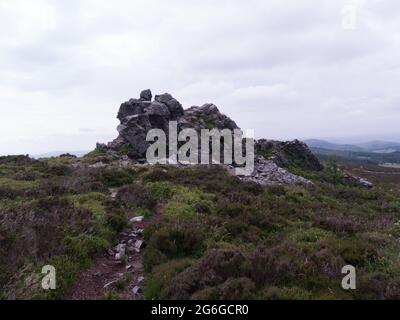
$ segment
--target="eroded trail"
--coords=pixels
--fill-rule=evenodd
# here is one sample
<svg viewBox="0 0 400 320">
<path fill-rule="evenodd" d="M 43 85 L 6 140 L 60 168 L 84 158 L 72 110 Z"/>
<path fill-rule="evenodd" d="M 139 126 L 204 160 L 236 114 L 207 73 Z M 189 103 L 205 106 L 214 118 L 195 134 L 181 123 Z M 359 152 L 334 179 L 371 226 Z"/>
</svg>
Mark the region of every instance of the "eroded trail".
<svg viewBox="0 0 400 320">
<path fill-rule="evenodd" d="M 128 227 L 117 236 L 118 245 L 109 249 L 100 256 L 95 259 L 91 267 L 80 274 L 75 284 L 63 298 L 67 300 L 92 300 L 113 299 L 136 300 L 143 299 L 143 289 L 145 282 L 145 278 L 143 264 L 143 248 L 144 246 L 143 231 L 148 224 L 153 223 L 161 213 L 161 208 L 157 207 L 153 216 L 149 218 L 137 217 L 131 219 Z"/>
</svg>

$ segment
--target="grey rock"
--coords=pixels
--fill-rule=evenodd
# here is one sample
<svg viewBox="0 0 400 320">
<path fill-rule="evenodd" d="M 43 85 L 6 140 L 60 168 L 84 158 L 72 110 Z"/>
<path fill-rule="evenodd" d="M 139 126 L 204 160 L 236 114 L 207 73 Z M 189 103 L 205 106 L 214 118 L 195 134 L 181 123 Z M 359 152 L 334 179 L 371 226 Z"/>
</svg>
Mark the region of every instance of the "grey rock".
<svg viewBox="0 0 400 320">
<path fill-rule="evenodd" d="M 136 248 L 133 246 L 128 246 L 127 248 L 127 252 L 132 253 L 137 252 Z"/>
<path fill-rule="evenodd" d="M 111 188 L 109 189 L 110 193 L 110 197 L 114 200 L 116 198 L 118 191 L 117 189 Z"/>
<path fill-rule="evenodd" d="M 146 114 L 150 116 L 157 116 L 164 117 L 166 121 L 168 121 L 170 116 L 170 112 L 168 108 L 165 104 L 155 101 L 153 101 L 145 111 L 145 115 Z"/>
<path fill-rule="evenodd" d="M 305 143 L 298 140 L 288 141 L 285 142 L 261 139 L 255 142 L 255 153 L 266 157 L 274 162 L 279 166 L 285 168 L 289 168 L 294 165 L 308 171 L 319 171 L 324 168 L 316 156 L 312 152 Z"/>
<path fill-rule="evenodd" d="M 116 253 L 117 252 L 115 255 L 115 260 L 120 260 L 125 256 L 126 252 L 126 244 L 123 244 L 122 243 L 118 244 L 115 248 Z"/>
<path fill-rule="evenodd" d="M 360 185 L 365 187 L 368 188 L 373 188 L 373 186 L 374 186 L 372 182 L 371 182 L 366 179 L 362 178 L 360 178 L 359 181 Z"/>
<path fill-rule="evenodd" d="M 144 217 L 145 216 L 136 216 L 138 217 L 134 217 L 130 219 L 130 222 L 139 222 L 143 221 Z"/>
<path fill-rule="evenodd" d="M 106 284 L 105 284 L 103 288 L 106 288 L 116 283 L 117 281 L 118 280 L 114 280 L 110 282 L 109 282 Z"/>
<path fill-rule="evenodd" d="M 361 187 L 365 188 L 370 189 L 374 187 L 373 183 L 364 178 L 354 177 L 356 176 L 351 175 L 348 173 L 344 173 L 344 183 L 350 186 Z"/>
<path fill-rule="evenodd" d="M 146 101 L 151 101 L 152 99 L 152 93 L 150 89 L 146 89 L 146 90 L 141 91 L 140 95 L 140 99 Z"/>
<path fill-rule="evenodd" d="M 141 248 L 143 245 L 144 241 L 140 240 L 137 240 L 134 245 L 135 248 L 140 249 L 141 249 Z"/>
<path fill-rule="evenodd" d="M 268 160 L 261 156 L 257 156 L 255 159 L 255 168 L 253 172 L 250 176 L 245 176 L 239 177 L 245 181 L 252 181 L 262 185 L 283 184 L 301 184 L 308 185 L 312 184 L 312 182 L 300 176 L 295 175 L 291 173 L 285 169 L 281 168 L 277 165 L 272 160 Z"/>
<path fill-rule="evenodd" d="M 140 292 L 141 290 L 139 286 L 134 286 L 132 289 L 132 293 L 135 294 L 141 293 Z"/>
<path fill-rule="evenodd" d="M 143 271 L 144 267 L 143 269 L 143 264 L 140 262 L 136 262 L 132 264 L 133 271 L 134 269 L 136 272 L 140 272 Z"/>
<path fill-rule="evenodd" d="M 91 165 L 88 166 L 91 168 L 99 168 L 107 166 L 107 164 L 100 161 L 101 162 L 97 162 Z"/>
</svg>

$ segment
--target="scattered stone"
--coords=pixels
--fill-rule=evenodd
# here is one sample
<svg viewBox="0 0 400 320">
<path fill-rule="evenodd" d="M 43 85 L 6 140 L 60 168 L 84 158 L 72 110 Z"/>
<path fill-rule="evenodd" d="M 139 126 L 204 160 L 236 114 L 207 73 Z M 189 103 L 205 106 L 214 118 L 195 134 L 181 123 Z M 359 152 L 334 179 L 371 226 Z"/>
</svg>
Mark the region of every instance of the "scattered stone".
<svg viewBox="0 0 400 320">
<path fill-rule="evenodd" d="M 91 165 L 89 165 L 89 168 L 99 168 L 107 166 L 108 165 L 104 163 L 100 161 L 100 162 L 95 163 Z"/>
<path fill-rule="evenodd" d="M 126 246 L 125 244 L 121 243 L 120 243 L 115 247 L 115 251 L 120 252 L 125 250 Z"/>
<path fill-rule="evenodd" d="M 115 249 L 118 252 L 115 255 L 115 260 L 120 260 L 125 256 L 126 252 L 126 244 L 123 244 L 121 243 L 117 245 Z"/>
<path fill-rule="evenodd" d="M 134 286 L 132 289 L 132 293 L 134 294 L 138 294 L 140 291 L 141 290 L 139 286 Z"/>
<path fill-rule="evenodd" d="M 134 249 L 137 249 L 133 246 L 128 246 L 127 249 L 128 253 L 132 253 L 137 251 Z"/>
<path fill-rule="evenodd" d="M 156 102 L 152 102 L 149 107 L 145 110 L 145 114 L 149 115 L 150 116 L 156 116 L 160 117 L 169 118 L 170 116 L 170 112 L 168 108 L 165 104 L 155 101 Z"/>
<path fill-rule="evenodd" d="M 368 188 L 373 188 L 373 186 L 374 186 L 372 182 L 371 182 L 366 179 L 362 178 L 360 178 L 359 181 L 360 185 L 365 187 Z"/>
<path fill-rule="evenodd" d="M 141 249 L 142 245 L 143 245 L 144 241 L 140 240 L 137 240 L 134 245 L 136 247 L 134 248 Z"/>
<path fill-rule="evenodd" d="M 139 276 L 137 281 L 138 283 L 139 284 L 144 281 L 145 278 L 143 276 Z"/>
<path fill-rule="evenodd" d="M 143 267 L 142 263 L 138 262 L 136 262 L 132 264 L 132 268 L 136 271 L 138 272 L 143 271 Z"/>
<path fill-rule="evenodd" d="M 130 222 L 142 222 L 144 218 L 144 216 L 136 216 L 138 217 L 134 217 L 130 219 Z"/>
<path fill-rule="evenodd" d="M 117 281 L 118 280 L 114 280 L 110 282 L 106 284 L 105 284 L 103 288 L 106 288 L 116 283 Z"/>
<path fill-rule="evenodd" d="M 152 100 L 153 96 L 150 89 L 141 91 L 139 99 L 131 99 L 121 104 L 117 117 L 121 121 L 118 127 L 119 137 L 106 145 L 100 144 L 96 147 L 120 159 L 115 161 L 128 162 L 129 158 L 136 163 L 146 163 L 146 153 L 150 144 L 146 139 L 148 131 L 152 129 L 161 129 L 168 134 L 170 121 L 177 121 L 178 132 L 188 128 L 192 128 L 199 132 L 203 129 L 226 129 L 233 130 L 239 128 L 233 120 L 221 113 L 216 105 L 209 103 L 199 106 L 193 106 L 185 110 L 179 102 L 169 93 L 158 95 Z M 261 139 L 255 142 L 256 161 L 254 173 L 250 176 L 241 178 L 242 180 L 253 181 L 264 185 L 275 184 L 312 184 L 308 179 L 292 174 L 287 169 L 295 165 L 304 170 L 313 171 L 319 171 L 323 169 L 322 165 L 306 144 L 298 140 L 283 142 L 271 140 Z M 144 217 L 133 217 L 130 222 L 142 222 Z M 126 154 L 121 155 L 119 150 L 126 148 Z M 368 186 L 370 182 L 360 181 L 363 185 Z M 103 162 L 92 166 L 104 166 Z M 221 151 L 221 161 L 224 155 Z"/>
<path fill-rule="evenodd" d="M 257 156 L 255 159 L 254 169 L 253 173 L 249 176 L 241 176 L 240 178 L 245 181 L 252 181 L 262 185 L 281 184 L 312 184 L 312 182 L 300 176 L 295 175 L 284 169 L 275 164 L 272 160 L 268 160 L 261 156 Z"/>
<path fill-rule="evenodd" d="M 118 191 L 119 190 L 110 188 L 109 191 L 110 191 L 110 195 L 113 200 L 115 200 L 117 195 Z"/>
<path fill-rule="evenodd" d="M 265 156 L 269 160 L 271 160 L 276 163 L 279 167 L 288 168 L 292 165 L 300 166 L 303 170 L 314 171 L 319 171 L 324 168 L 316 156 L 312 152 L 305 143 L 298 140 L 288 141 L 285 142 L 265 139 L 260 139 L 255 142 L 255 150 L 257 154 Z"/>
<path fill-rule="evenodd" d="M 126 255 L 123 253 L 116 253 L 115 256 L 115 260 L 120 260 Z"/>
<path fill-rule="evenodd" d="M 65 153 L 63 154 L 62 154 L 58 157 L 63 158 L 77 158 L 77 156 L 69 153 Z"/>
</svg>

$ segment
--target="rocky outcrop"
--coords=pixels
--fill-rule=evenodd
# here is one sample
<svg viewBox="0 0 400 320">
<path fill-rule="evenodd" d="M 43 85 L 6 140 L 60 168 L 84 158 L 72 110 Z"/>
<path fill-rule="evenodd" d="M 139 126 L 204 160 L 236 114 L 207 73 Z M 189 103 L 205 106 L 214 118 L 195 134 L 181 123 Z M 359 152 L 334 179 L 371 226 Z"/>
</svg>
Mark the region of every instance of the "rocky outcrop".
<svg viewBox="0 0 400 320">
<path fill-rule="evenodd" d="M 251 176 L 244 176 L 239 178 L 245 181 L 252 181 L 262 185 L 283 184 L 296 184 L 311 185 L 312 182 L 300 176 L 291 173 L 285 169 L 279 167 L 276 163 L 271 160 L 268 160 L 261 156 L 257 156 L 255 159 L 255 170 Z"/>
<path fill-rule="evenodd" d="M 285 168 L 296 168 L 307 171 L 319 171 L 323 169 L 322 165 L 306 144 L 298 140 L 284 142 L 264 139 L 259 139 L 256 143 L 255 147 L 256 153 L 265 157 L 266 158 L 271 160 L 279 166 Z"/>
<path fill-rule="evenodd" d="M 236 123 L 231 119 L 225 115 L 220 113 L 217 107 L 213 104 L 205 104 L 200 107 L 194 106 L 184 111 L 184 115 L 180 118 L 178 122 L 178 126 L 180 129 L 189 128 L 193 128 L 197 130 L 206 129 L 231 129 L 229 130 L 239 129 Z"/>
<path fill-rule="evenodd" d="M 147 132 L 151 129 L 161 129 L 168 134 L 168 127 L 169 121 L 177 121 L 178 131 L 187 128 L 193 128 L 197 130 L 217 128 L 220 129 L 228 128 L 233 130 L 238 128 L 235 122 L 228 117 L 222 114 L 214 104 L 206 104 L 200 107 L 194 106 L 184 111 L 182 105 L 173 96 L 168 93 L 156 95 L 152 102 L 152 94 L 150 90 L 145 90 L 140 93 L 140 99 L 132 99 L 121 104 L 117 117 L 121 121 L 117 128 L 119 135 L 115 140 L 105 145 L 98 145 L 98 147 L 105 148 L 112 150 L 118 150 L 124 147 L 128 149 L 131 157 L 138 160 L 144 159 L 149 144 L 146 140 Z"/>
<path fill-rule="evenodd" d="M 97 149 L 117 157 L 122 153 L 134 161 L 145 162 L 145 155 L 150 143 L 146 141 L 147 132 L 151 129 L 162 129 L 168 137 L 169 121 L 176 121 L 178 131 L 188 128 L 192 128 L 198 131 L 202 129 L 239 129 L 236 123 L 218 110 L 217 106 L 209 103 L 201 106 L 193 106 L 184 110 L 180 102 L 168 93 L 153 96 L 149 89 L 141 91 L 139 99 L 131 99 L 121 104 L 117 117 L 120 121 L 118 128 L 119 136 L 113 141 L 107 144 L 98 144 Z M 251 177 L 243 177 L 244 180 L 250 180 L 261 184 L 284 183 L 311 183 L 307 180 L 291 173 L 286 169 L 299 168 L 303 170 L 319 170 L 323 168 L 321 164 L 304 143 L 297 140 L 285 142 L 261 139 L 256 141 L 255 148 L 257 156 L 255 162 L 255 169 Z"/>
</svg>

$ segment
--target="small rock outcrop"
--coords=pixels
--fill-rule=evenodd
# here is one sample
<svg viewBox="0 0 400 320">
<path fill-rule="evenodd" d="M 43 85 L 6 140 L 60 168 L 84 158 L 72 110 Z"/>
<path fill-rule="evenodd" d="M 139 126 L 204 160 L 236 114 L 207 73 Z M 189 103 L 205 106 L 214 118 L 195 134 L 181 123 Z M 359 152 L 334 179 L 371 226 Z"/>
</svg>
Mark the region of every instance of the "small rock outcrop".
<svg viewBox="0 0 400 320">
<path fill-rule="evenodd" d="M 308 185 L 312 184 L 312 182 L 300 176 L 291 173 L 285 169 L 280 167 L 272 160 L 268 160 L 261 156 L 257 156 L 255 159 L 255 170 L 251 176 L 245 176 L 241 177 L 242 180 L 247 181 L 252 181 L 262 185 L 283 184 L 299 184 Z"/>
<path fill-rule="evenodd" d="M 356 177 L 347 173 L 345 173 L 344 176 L 344 183 L 351 186 L 359 187 L 363 187 L 369 189 L 373 188 L 373 183 L 364 178 L 362 178 Z"/>
<path fill-rule="evenodd" d="M 296 168 L 307 171 L 319 171 L 324 168 L 316 156 L 312 152 L 305 143 L 298 140 L 284 142 L 264 139 L 260 139 L 255 144 L 256 153 L 265 157 L 266 158 L 271 160 L 279 166 L 285 168 Z"/>
</svg>

